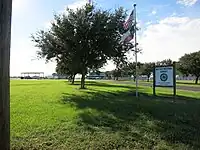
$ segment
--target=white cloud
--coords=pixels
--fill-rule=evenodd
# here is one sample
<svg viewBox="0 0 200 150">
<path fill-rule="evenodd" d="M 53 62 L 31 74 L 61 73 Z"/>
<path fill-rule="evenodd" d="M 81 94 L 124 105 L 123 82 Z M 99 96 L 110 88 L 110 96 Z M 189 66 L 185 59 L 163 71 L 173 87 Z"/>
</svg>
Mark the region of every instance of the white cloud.
<svg viewBox="0 0 200 150">
<path fill-rule="evenodd" d="M 171 16 L 173 17 L 177 15 L 177 13 L 175 11 Z"/>
<path fill-rule="evenodd" d="M 45 61 L 46 60 L 34 60 L 34 59 L 36 56 L 36 52 L 38 49 L 34 47 L 32 41 L 31 43 L 30 39 L 15 39 L 17 40 L 13 42 L 11 46 L 11 60 L 10 64 L 11 72 L 10 71 L 11 76 L 16 75 L 20 75 L 21 72 L 45 72 L 45 76 L 46 75 L 52 74 L 52 72 L 55 72 L 55 68 L 56 64 L 52 62 L 46 64 Z"/>
<path fill-rule="evenodd" d="M 13 10 L 12 11 L 14 15 L 18 15 L 20 13 L 25 12 L 23 11 L 29 10 L 30 12 L 30 7 L 28 6 L 33 6 L 35 2 L 33 1 L 35 0 L 13 0 L 12 7 Z"/>
<path fill-rule="evenodd" d="M 173 60 L 177 61 L 180 57 L 186 53 L 188 53 L 200 50 L 200 46 L 199 42 L 200 36 L 200 18 L 193 19 L 186 17 L 169 17 L 160 21 L 156 24 L 149 25 L 143 33 L 139 41 L 143 49 L 143 54 L 139 56 L 139 61 L 143 61 L 141 62 L 148 61 L 154 61 L 166 59 L 170 58 Z"/>
<path fill-rule="evenodd" d="M 177 0 L 177 3 L 180 4 L 184 5 L 185 6 L 191 6 L 195 4 L 198 0 Z"/>
<path fill-rule="evenodd" d="M 85 5 L 88 1 L 89 0 L 80 0 L 78 1 L 77 1 L 73 3 L 66 6 L 67 7 L 71 9 L 76 9 L 81 7 Z"/>
<path fill-rule="evenodd" d="M 154 10 L 150 13 L 153 15 L 157 14 L 157 12 L 158 11 Z"/>
<path fill-rule="evenodd" d="M 151 21 L 149 21 L 144 24 L 147 25 L 147 26 L 152 24 L 154 22 Z"/>
<path fill-rule="evenodd" d="M 85 5 L 88 1 L 86 0 L 80 0 L 76 1 L 72 3 L 65 6 L 64 10 L 58 11 L 58 14 L 63 13 L 65 13 L 65 9 L 67 8 L 72 9 L 76 10 L 74 9 L 80 8 Z M 51 27 L 51 22 L 53 21 L 48 21 L 44 23 L 44 27 L 48 29 Z"/>
<path fill-rule="evenodd" d="M 24 4 L 25 3 L 28 1 L 24 0 L 13 0 L 13 1 L 12 5 L 13 9 L 17 9 L 21 8 Z"/>
<path fill-rule="evenodd" d="M 175 25 L 179 25 L 184 24 L 190 21 L 190 18 L 186 17 L 169 17 L 167 18 L 166 18 L 160 21 L 159 23 L 162 24 Z"/>
<path fill-rule="evenodd" d="M 40 3 L 39 2 L 41 1 L 31 0 L 13 0 L 13 9 L 12 32 L 11 53 L 11 60 L 10 64 L 11 70 L 11 76 L 16 75 L 20 75 L 21 72 L 28 72 L 26 71 L 35 72 L 45 72 L 46 75 L 51 74 L 56 71 L 55 70 L 56 63 L 54 62 L 45 63 L 45 60 L 33 60 L 36 56 L 36 52 L 38 49 L 34 47 L 33 43 L 31 42 L 30 35 L 32 33 L 39 28 L 49 28 L 50 26 L 50 21 L 49 21 L 45 23 L 40 22 L 43 20 L 39 17 L 35 17 L 38 16 L 37 11 L 35 14 L 35 10 Z M 84 5 L 88 1 L 84 0 L 80 0 L 66 6 L 70 8 L 75 9 Z M 29 17 L 31 16 L 34 18 L 37 23 L 37 25 L 34 21 L 33 26 L 32 26 L 28 24 L 26 20 L 22 19 L 23 18 Z M 21 31 L 22 30 L 21 34 L 17 31 Z M 39 23 L 43 25 L 40 27 Z M 22 28 L 24 28 L 24 33 L 22 29 Z M 38 26 L 33 27 L 36 25 Z M 21 25 L 22 23 L 23 27 Z"/>
</svg>

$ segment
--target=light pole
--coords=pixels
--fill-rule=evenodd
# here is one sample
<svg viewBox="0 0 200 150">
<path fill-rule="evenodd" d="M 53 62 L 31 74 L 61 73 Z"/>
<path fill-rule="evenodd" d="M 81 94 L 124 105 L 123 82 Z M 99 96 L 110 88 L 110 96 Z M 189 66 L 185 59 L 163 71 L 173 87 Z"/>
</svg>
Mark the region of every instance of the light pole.
<svg viewBox="0 0 200 150">
<path fill-rule="evenodd" d="M 11 29 L 11 24 L 12 4 L 12 0 L 0 0 L 0 149 L 3 150 L 9 150 L 10 148 L 10 66 L 10 49 Z"/>
</svg>

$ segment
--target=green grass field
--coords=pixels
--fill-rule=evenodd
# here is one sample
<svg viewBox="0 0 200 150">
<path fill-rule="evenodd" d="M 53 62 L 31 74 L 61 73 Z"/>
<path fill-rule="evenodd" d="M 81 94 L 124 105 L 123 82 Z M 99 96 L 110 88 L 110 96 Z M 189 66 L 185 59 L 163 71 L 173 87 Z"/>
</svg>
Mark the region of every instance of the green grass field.
<svg viewBox="0 0 200 150">
<path fill-rule="evenodd" d="M 200 82 L 199 80 L 198 84 L 194 84 L 196 83 L 192 80 L 187 81 L 189 80 L 177 80 L 177 84 L 179 85 L 190 86 L 198 87 L 199 86 L 200 88 Z"/>
<path fill-rule="evenodd" d="M 199 80 L 198 84 L 194 84 L 196 83 L 192 80 L 177 80 L 176 82 L 178 87 L 179 86 L 183 86 L 196 87 L 200 87 L 200 82 Z M 151 83 L 152 85 L 153 81 L 148 82 L 146 81 L 138 81 L 141 83 Z"/>
<path fill-rule="evenodd" d="M 158 97 L 151 96 L 152 90 L 150 87 L 140 87 L 140 99 L 134 98 L 134 88 L 130 85 L 122 85 L 105 82 L 95 82 L 87 81 L 87 90 L 80 90 L 78 81 L 75 85 L 71 85 L 66 81 L 51 80 L 41 81 L 31 81 L 11 80 L 11 139 L 12 149 L 19 149 L 23 150 L 30 149 L 53 149 L 57 150 L 80 149 L 103 150 L 114 149 L 132 149 L 178 149 L 182 150 L 187 149 L 200 149 L 200 92 L 194 92 L 178 91 L 176 102 L 172 102 L 173 98 L 169 98 L 170 89 L 158 89 Z"/>
</svg>

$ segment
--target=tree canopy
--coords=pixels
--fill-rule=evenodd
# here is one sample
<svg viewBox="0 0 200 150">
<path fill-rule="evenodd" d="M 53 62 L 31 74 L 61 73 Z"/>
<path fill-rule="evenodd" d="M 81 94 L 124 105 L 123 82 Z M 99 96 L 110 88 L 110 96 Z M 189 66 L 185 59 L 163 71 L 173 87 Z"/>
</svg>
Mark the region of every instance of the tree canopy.
<svg viewBox="0 0 200 150">
<path fill-rule="evenodd" d="M 157 61 L 155 64 L 158 66 L 166 66 L 174 64 L 172 63 L 174 62 L 170 59 L 165 59 L 161 61 Z"/>
<path fill-rule="evenodd" d="M 81 88 L 84 88 L 85 82 L 85 76 L 89 69 L 97 69 L 102 67 L 107 61 L 111 59 L 124 58 L 126 52 L 130 49 L 130 45 L 126 44 L 120 42 L 122 32 L 122 22 L 124 22 L 126 15 L 125 11 L 121 8 L 117 9 L 113 12 L 107 11 L 108 10 L 95 9 L 95 7 L 87 4 L 87 5 L 83 7 L 76 10 L 67 9 L 64 14 L 56 15 L 54 17 L 54 21 L 50 30 L 47 31 L 41 30 L 32 36 L 33 41 L 35 42 L 35 46 L 39 48 L 38 55 L 48 61 L 54 59 L 57 61 L 57 68 L 64 68 L 60 70 L 66 69 L 70 74 L 82 73 Z"/>
<path fill-rule="evenodd" d="M 200 76 L 200 51 L 192 53 L 189 54 L 186 54 L 179 59 L 179 63 L 178 68 L 184 75 L 189 76 L 187 75 L 192 75 L 196 77 L 196 81 L 195 82 L 197 85 L 198 81 L 198 80 Z"/>
<path fill-rule="evenodd" d="M 144 63 L 142 67 L 141 72 L 142 75 L 146 75 L 147 77 L 147 82 L 149 82 L 149 79 L 153 71 L 155 65 L 156 64 L 151 62 L 149 63 Z"/>
</svg>

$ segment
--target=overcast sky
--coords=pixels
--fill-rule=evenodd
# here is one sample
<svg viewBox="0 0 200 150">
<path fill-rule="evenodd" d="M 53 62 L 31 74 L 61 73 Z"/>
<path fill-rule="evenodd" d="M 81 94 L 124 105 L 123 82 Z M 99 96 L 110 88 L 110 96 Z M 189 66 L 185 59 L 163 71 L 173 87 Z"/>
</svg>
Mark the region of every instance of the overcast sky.
<svg viewBox="0 0 200 150">
<path fill-rule="evenodd" d="M 138 21 L 141 29 L 138 34 L 139 42 L 140 47 L 143 49 L 142 54 L 139 54 L 138 59 L 142 62 L 147 62 L 161 60 L 170 58 L 175 61 L 184 54 L 200 50 L 200 2 L 197 0 L 135 0 L 95 0 L 94 3 L 99 7 L 106 9 L 114 9 L 122 6 L 131 12 L 134 3 L 137 3 Z M 46 75 L 52 74 L 55 70 L 55 64 L 53 62 L 46 64 L 44 60 L 35 60 L 37 48 L 34 48 L 32 41 L 31 43 L 30 35 L 40 29 L 48 28 L 50 23 L 53 18 L 53 14 L 61 12 L 67 7 L 74 8 L 83 6 L 88 1 L 84 0 L 13 0 L 12 32 L 11 53 L 11 75 L 20 75 L 21 72 L 31 71 L 32 72 L 45 72 Z M 106 70 L 111 70 L 114 66 L 110 64 L 103 68 Z M 135 58 L 130 55 L 129 58 Z"/>
</svg>

